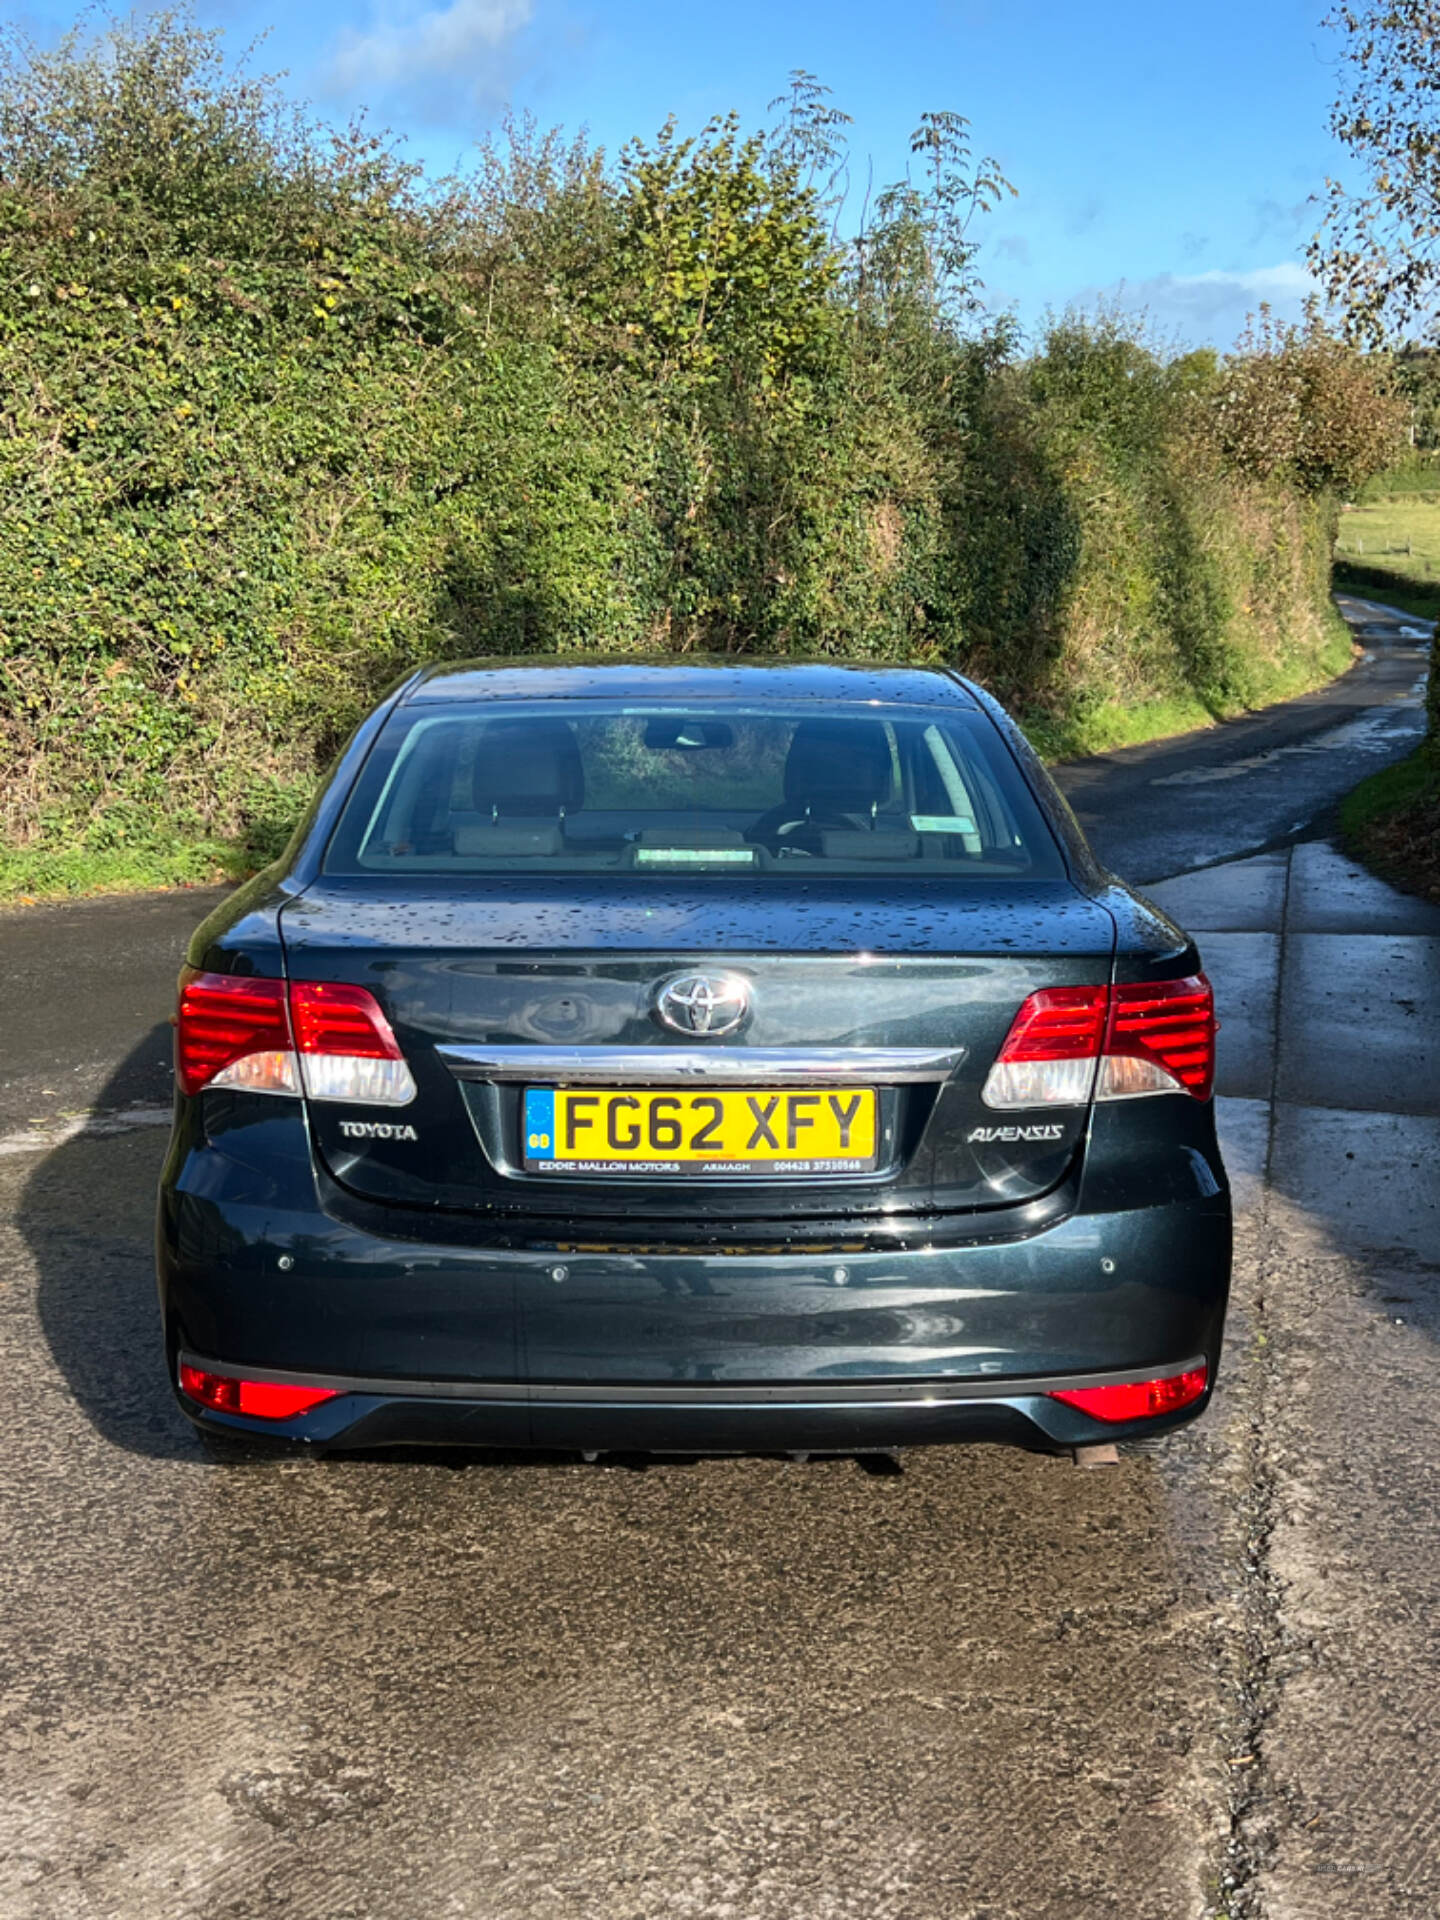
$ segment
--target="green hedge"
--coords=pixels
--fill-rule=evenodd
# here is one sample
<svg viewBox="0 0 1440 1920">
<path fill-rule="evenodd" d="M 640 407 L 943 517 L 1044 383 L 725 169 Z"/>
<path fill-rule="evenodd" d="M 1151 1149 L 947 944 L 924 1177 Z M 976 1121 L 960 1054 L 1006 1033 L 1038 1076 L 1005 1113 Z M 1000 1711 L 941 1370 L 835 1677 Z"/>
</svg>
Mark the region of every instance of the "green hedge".
<svg viewBox="0 0 1440 1920">
<path fill-rule="evenodd" d="M 223 857 L 258 860 L 275 849 L 338 741 L 392 676 L 421 659 L 568 649 L 818 654 L 957 662 L 1014 703 L 1053 753 L 1183 725 L 1319 681 L 1345 657 L 1326 597 L 1335 474 L 1226 441 L 1236 377 L 1311 367 L 1314 338 L 1270 340 L 1244 365 L 1158 356 L 1117 319 L 1063 320 L 1027 355 L 1007 327 L 964 317 L 963 255 L 946 239 L 943 192 L 881 202 L 885 218 L 850 248 L 833 243 L 797 127 L 745 140 L 733 122 L 626 151 L 619 164 L 524 129 L 465 182 L 430 185 L 379 144 L 295 123 L 272 90 L 227 75 L 214 40 L 164 18 L 44 56 L 21 50 L 0 87 L 0 891 L 192 877 Z M 1388 433 L 1383 398 L 1356 362 L 1350 382 Z"/>
</svg>

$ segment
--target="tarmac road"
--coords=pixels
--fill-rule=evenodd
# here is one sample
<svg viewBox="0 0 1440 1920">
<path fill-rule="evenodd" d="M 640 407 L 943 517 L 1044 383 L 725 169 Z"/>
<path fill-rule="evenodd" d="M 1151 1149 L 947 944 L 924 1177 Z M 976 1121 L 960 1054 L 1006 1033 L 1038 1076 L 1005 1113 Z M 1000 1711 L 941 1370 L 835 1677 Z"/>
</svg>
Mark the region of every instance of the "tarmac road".
<svg viewBox="0 0 1440 1920">
<path fill-rule="evenodd" d="M 174 967 L 204 894 L 48 908 L 0 919 L 0 1674 L 0 1914 L 7 1920 L 672 1920 L 1197 1920 L 1204 1914 L 1434 1920 L 1440 1881 L 1431 1817 L 1437 1794 L 1435 1384 L 1440 917 L 1355 873 L 1318 843 L 1287 850 L 1301 806 L 1275 808 L 1272 759 L 1212 781 L 1171 781 L 1277 752 L 1313 821 L 1414 724 L 1414 659 L 1384 651 L 1328 702 L 1136 755 L 1067 776 L 1108 856 L 1148 878 L 1191 865 L 1201 795 L 1208 851 L 1281 850 L 1157 889 L 1198 931 L 1241 1044 L 1225 1060 L 1227 1154 L 1242 1200 L 1236 1294 L 1221 1392 L 1206 1422 L 1102 1472 L 993 1450 L 915 1450 L 891 1476 L 842 1460 L 619 1464 L 397 1456 L 215 1467 L 202 1458 L 161 1377 L 149 1245 Z M 1369 719 L 1367 759 L 1315 743 Z"/>
</svg>

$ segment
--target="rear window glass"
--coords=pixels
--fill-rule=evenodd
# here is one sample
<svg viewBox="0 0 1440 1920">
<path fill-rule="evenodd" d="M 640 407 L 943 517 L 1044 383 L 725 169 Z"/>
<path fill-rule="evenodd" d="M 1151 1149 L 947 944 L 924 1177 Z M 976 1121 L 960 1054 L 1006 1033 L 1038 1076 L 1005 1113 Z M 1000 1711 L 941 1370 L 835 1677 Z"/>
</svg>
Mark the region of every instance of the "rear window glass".
<svg viewBox="0 0 1440 1920">
<path fill-rule="evenodd" d="M 681 704 L 636 706 L 583 701 L 402 707 L 392 715 L 344 810 L 325 862 L 330 874 L 469 874 L 493 873 L 706 875 L 831 874 L 1054 877 L 1062 871 L 1055 843 L 1040 811 L 993 728 L 979 714 L 922 709 L 765 711 Z"/>
</svg>

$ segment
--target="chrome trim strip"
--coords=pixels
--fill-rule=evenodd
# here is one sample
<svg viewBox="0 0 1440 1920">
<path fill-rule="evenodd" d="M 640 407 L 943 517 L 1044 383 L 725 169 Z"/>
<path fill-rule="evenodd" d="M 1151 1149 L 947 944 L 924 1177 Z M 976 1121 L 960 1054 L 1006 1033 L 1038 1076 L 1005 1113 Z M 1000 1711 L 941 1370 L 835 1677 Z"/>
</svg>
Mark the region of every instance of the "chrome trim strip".
<svg viewBox="0 0 1440 1920">
<path fill-rule="evenodd" d="M 436 1049 L 443 1062 L 459 1079 L 553 1084 L 684 1084 L 695 1080 L 726 1081 L 738 1084 L 830 1084 L 841 1082 L 895 1085 L 939 1082 L 948 1078 L 965 1058 L 965 1047 L 942 1049 L 891 1047 L 802 1048 L 745 1046 L 679 1047 L 661 1044 L 648 1047 L 512 1045 L 444 1045 Z"/>
<path fill-rule="evenodd" d="M 338 1391 L 390 1398 L 427 1398 L 492 1403 L 610 1407 L 669 1407 L 681 1412 L 729 1407 L 824 1406 L 944 1404 L 1045 1395 L 1056 1390 L 1133 1383 L 1185 1372 L 1207 1363 L 1203 1354 L 1178 1362 L 1089 1373 L 1040 1376 L 974 1376 L 921 1380 L 904 1377 L 860 1383 L 810 1382 L 716 1386 L 693 1383 L 565 1384 L 396 1379 L 292 1372 L 214 1361 L 183 1351 L 177 1361 L 205 1371 L 264 1382 L 334 1388 Z"/>
</svg>

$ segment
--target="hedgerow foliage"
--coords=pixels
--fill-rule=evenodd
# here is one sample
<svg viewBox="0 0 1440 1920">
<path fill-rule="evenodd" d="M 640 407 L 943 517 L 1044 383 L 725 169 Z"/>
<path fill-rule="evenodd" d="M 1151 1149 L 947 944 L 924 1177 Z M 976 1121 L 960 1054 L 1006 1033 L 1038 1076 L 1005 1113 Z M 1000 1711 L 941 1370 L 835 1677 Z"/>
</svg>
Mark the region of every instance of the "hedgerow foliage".
<svg viewBox="0 0 1440 1920">
<path fill-rule="evenodd" d="M 1388 403 L 1364 363 L 1325 342 L 1326 376 L 1285 389 L 1291 437 L 1254 443 L 1246 388 L 1319 339 L 1262 341 L 1236 362 L 1159 356 L 1120 318 L 1063 319 L 1027 358 L 1009 325 L 979 318 L 971 223 L 1010 189 L 955 115 L 926 115 L 915 138 L 916 177 L 875 196 L 873 218 L 845 243 L 834 193 L 845 119 L 799 74 L 774 128 L 748 136 L 732 118 L 604 155 L 519 125 L 461 180 L 430 184 L 381 140 L 301 120 L 273 85 L 231 73 L 215 38 L 163 16 L 44 54 L 22 47 L 0 75 L 0 832 L 38 871 L 55 848 L 107 853 L 240 834 L 260 853 L 275 845 L 327 757 L 385 682 L 420 659 L 563 649 L 705 651 L 945 659 L 981 675 L 1061 746 L 1107 705 L 1196 697 L 1217 711 L 1255 700 L 1287 674 L 1320 674 L 1332 489 L 1384 454 Z M 1358 461 L 1317 460 L 1340 394 L 1373 428 Z"/>
</svg>

